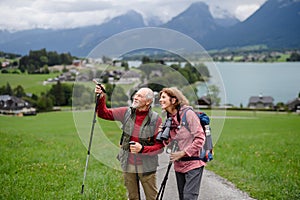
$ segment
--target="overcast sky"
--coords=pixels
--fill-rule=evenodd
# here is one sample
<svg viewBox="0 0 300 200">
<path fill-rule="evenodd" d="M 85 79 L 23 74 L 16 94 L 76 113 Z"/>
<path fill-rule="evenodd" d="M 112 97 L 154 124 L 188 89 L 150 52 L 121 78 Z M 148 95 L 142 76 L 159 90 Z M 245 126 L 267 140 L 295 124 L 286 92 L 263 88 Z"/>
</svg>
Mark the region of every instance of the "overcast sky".
<svg viewBox="0 0 300 200">
<path fill-rule="evenodd" d="M 6 29 L 12 31 L 36 28 L 72 28 L 82 26 L 100 24 L 131 9 L 135 10 L 143 15 L 145 19 L 152 17 L 157 17 L 164 22 L 166 22 L 186 9 L 187 9 L 190 4 L 197 1 L 202 1 L 208 4 L 214 17 L 221 17 L 225 11 L 241 20 L 241 21 L 245 19 L 258 9 L 267 0 L 180 0 L 98 0 L 0 0 L 0 30 Z"/>
</svg>

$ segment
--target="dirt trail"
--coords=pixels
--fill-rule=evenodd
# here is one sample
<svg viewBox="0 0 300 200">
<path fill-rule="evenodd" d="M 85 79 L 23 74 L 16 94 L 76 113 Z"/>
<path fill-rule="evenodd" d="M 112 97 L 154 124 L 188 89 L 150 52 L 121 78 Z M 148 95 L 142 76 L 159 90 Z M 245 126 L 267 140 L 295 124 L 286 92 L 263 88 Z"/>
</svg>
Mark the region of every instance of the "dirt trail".
<svg viewBox="0 0 300 200">
<path fill-rule="evenodd" d="M 200 194 L 198 199 L 205 200 L 255 200 L 246 193 L 236 188 L 232 183 L 210 171 L 205 169 L 202 179 L 200 190 Z M 179 199 L 178 196 L 175 173 L 172 165 L 168 178 L 163 197 L 164 200 L 174 200 Z M 160 168 L 157 172 L 157 181 L 158 189 L 160 188 L 162 180 L 164 177 L 167 169 L 168 163 L 167 155 L 162 154 L 160 157 Z M 140 198 L 145 199 L 144 195 L 142 190 L 141 195 L 143 196 Z"/>
</svg>

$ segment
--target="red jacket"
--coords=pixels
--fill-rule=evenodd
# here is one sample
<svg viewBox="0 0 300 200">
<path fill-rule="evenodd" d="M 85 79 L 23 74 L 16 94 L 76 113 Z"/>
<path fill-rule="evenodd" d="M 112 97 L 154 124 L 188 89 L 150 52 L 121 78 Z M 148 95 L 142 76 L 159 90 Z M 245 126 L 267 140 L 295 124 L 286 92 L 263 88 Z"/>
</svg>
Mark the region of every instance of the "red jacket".
<svg viewBox="0 0 300 200">
<path fill-rule="evenodd" d="M 100 97 L 98 104 L 97 111 L 98 117 L 108 120 L 115 121 L 120 121 L 122 124 L 124 121 L 125 112 L 127 111 L 128 107 L 108 108 L 106 107 L 105 100 L 105 96 L 101 98 Z M 138 136 L 141 125 L 144 119 L 147 115 L 149 111 L 136 111 L 136 119 L 134 128 L 132 133 L 131 140 L 132 141 L 134 141 L 139 142 L 139 138 Z M 155 152 L 156 155 L 157 153 L 158 152 L 162 152 L 159 150 L 162 150 L 164 146 L 161 142 L 157 142 L 155 139 L 155 144 L 152 146 L 144 146 L 143 151 L 140 153 L 145 153 L 150 154 L 148 153 Z M 162 122 L 161 118 L 159 117 L 156 124 L 155 133 L 154 138 L 156 138 L 158 131 L 158 129 Z M 129 159 L 129 163 L 134 164 L 134 159 L 132 155 L 133 154 L 130 154 Z M 137 164 L 141 164 L 141 160 L 139 158 Z"/>
</svg>

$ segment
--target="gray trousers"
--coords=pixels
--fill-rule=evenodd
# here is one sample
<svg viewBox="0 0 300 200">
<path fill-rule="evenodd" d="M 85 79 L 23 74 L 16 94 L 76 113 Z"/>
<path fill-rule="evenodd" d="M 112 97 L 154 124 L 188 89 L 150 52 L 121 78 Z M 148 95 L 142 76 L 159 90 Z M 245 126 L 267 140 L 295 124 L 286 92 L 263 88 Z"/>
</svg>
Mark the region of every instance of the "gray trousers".
<svg viewBox="0 0 300 200">
<path fill-rule="evenodd" d="M 204 166 L 202 166 L 202 167 L 194 169 L 185 173 L 183 173 L 175 172 L 176 176 L 177 184 L 178 191 L 180 200 L 197 200 L 199 195 L 200 188 L 201 182 Z"/>
</svg>

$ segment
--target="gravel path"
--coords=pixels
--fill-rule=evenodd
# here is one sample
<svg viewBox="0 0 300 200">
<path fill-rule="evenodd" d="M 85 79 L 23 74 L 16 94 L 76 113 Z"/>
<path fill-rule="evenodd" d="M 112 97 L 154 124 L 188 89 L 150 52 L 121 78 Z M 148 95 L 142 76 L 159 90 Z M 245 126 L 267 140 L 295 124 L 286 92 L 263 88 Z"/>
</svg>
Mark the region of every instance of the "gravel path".
<svg viewBox="0 0 300 200">
<path fill-rule="evenodd" d="M 200 194 L 198 199 L 205 200 L 255 200 L 246 193 L 236 188 L 232 183 L 210 171 L 205 169 L 203 174 L 202 179 L 200 190 Z M 179 199 L 178 195 L 175 174 L 172 164 L 163 196 L 163 200 L 174 200 Z M 160 155 L 160 168 L 157 172 L 157 184 L 159 190 L 163 179 L 166 173 L 167 168 L 168 164 L 168 157 L 164 153 Z M 141 199 L 145 199 L 143 192 L 141 190 Z"/>
</svg>

